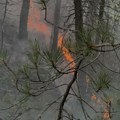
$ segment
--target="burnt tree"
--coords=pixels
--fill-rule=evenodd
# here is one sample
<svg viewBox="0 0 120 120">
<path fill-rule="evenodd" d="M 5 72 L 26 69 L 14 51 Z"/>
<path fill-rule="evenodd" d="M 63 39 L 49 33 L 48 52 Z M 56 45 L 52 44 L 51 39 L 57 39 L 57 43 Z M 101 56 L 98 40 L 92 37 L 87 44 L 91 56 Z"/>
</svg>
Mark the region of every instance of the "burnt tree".
<svg viewBox="0 0 120 120">
<path fill-rule="evenodd" d="M 28 36 L 27 26 L 28 20 L 29 10 L 30 4 L 30 0 L 23 0 L 21 11 L 20 18 L 19 30 L 19 34 L 18 35 L 19 39 L 26 39 Z"/>
</svg>

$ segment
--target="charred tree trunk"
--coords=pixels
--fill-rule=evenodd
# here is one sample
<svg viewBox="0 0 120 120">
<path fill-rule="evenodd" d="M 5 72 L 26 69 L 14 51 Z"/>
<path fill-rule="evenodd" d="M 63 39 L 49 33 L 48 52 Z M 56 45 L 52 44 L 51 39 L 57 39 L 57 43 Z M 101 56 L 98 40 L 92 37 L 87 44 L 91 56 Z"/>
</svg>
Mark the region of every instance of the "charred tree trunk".
<svg viewBox="0 0 120 120">
<path fill-rule="evenodd" d="M 30 0 L 23 0 L 21 11 L 20 18 L 19 32 L 18 38 L 19 36 L 19 39 L 26 39 L 28 36 L 27 26 L 28 20 L 29 10 L 30 4 Z"/>
<path fill-rule="evenodd" d="M 82 41 L 82 36 L 81 38 L 79 34 L 82 34 L 83 30 L 83 11 L 82 0 L 74 0 L 74 4 L 75 14 L 75 29 L 76 33 L 75 34 L 76 42 L 79 41 L 83 42 Z M 83 72 L 79 71 L 78 74 L 77 78 L 78 82 L 79 90 L 84 100 L 85 98 L 86 100 L 86 79 L 85 81 L 86 77 L 86 76 Z"/>
<path fill-rule="evenodd" d="M 80 31 L 81 33 L 83 29 L 83 11 L 82 4 L 82 0 L 74 0 L 74 4 L 75 14 L 75 30 L 77 31 L 75 37 L 76 35 L 76 40 L 79 38 L 77 37 Z"/>
<path fill-rule="evenodd" d="M 52 45 L 52 50 L 56 50 L 57 48 L 58 38 L 59 30 L 58 25 L 59 27 L 60 18 L 60 14 L 61 4 L 61 0 L 55 0 L 56 2 L 55 7 L 54 18 L 54 22 L 53 35 L 52 34 L 53 38 Z"/>
</svg>

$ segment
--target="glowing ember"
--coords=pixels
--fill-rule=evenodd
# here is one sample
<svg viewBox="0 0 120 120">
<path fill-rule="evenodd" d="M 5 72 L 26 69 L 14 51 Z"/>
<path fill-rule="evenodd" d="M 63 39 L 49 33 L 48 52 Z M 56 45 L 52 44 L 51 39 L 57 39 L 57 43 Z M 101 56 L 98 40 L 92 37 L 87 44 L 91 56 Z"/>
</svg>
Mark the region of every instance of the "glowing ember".
<svg viewBox="0 0 120 120">
<path fill-rule="evenodd" d="M 50 29 L 45 23 L 41 22 L 40 10 L 39 10 L 38 6 L 36 6 L 33 2 L 33 0 L 30 0 L 30 8 L 28 22 L 28 26 L 29 30 L 33 30 L 38 32 L 41 33 L 39 32 L 46 34 L 48 36 L 50 36 Z"/>
<path fill-rule="evenodd" d="M 66 59 L 66 60 L 70 62 L 70 67 L 73 68 L 75 67 L 75 63 L 73 58 L 71 54 L 69 53 L 68 49 L 64 47 L 63 42 L 63 36 L 60 36 L 59 40 L 58 41 L 58 47 L 60 47 L 61 48 L 64 55 Z"/>
<path fill-rule="evenodd" d="M 103 119 L 106 120 L 110 120 L 110 115 L 108 109 L 105 109 L 103 115 Z"/>
<path fill-rule="evenodd" d="M 92 100 L 97 100 L 97 98 L 95 94 L 92 94 L 91 99 Z"/>
</svg>

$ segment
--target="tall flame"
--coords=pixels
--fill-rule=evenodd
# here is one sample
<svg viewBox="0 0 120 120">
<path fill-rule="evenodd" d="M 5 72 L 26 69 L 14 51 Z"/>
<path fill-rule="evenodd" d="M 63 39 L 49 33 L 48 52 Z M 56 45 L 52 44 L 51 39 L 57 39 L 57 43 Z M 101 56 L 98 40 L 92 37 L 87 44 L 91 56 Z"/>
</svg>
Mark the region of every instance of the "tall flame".
<svg viewBox="0 0 120 120">
<path fill-rule="evenodd" d="M 33 0 L 30 0 L 30 7 L 28 21 L 28 29 L 33 31 L 33 30 L 37 32 L 47 34 L 45 35 L 50 36 L 50 30 L 49 25 L 48 27 L 46 23 L 45 25 L 45 23 L 41 21 L 41 14 L 38 6 L 33 3 Z"/>
<path fill-rule="evenodd" d="M 61 48 L 64 55 L 67 61 L 70 62 L 70 67 L 73 68 L 75 67 L 75 63 L 73 58 L 71 54 L 70 54 L 68 50 L 63 44 L 63 36 L 60 36 L 58 42 L 58 47 L 60 47 Z"/>
<path fill-rule="evenodd" d="M 33 2 L 33 0 L 30 0 L 30 7 L 28 21 L 28 29 L 33 31 L 33 30 L 38 32 L 39 33 L 43 33 L 47 35 L 48 36 L 50 36 L 50 32 L 51 32 L 50 28 L 43 22 L 41 22 L 40 10 L 39 10 L 38 6 L 36 6 Z M 58 45 L 61 49 L 62 47 L 62 51 L 67 61 L 69 61 L 71 63 L 70 66 L 71 68 L 75 67 L 75 63 L 73 58 L 71 54 L 69 53 L 68 49 L 64 47 L 63 42 L 63 37 L 61 36 L 58 41 Z"/>
</svg>

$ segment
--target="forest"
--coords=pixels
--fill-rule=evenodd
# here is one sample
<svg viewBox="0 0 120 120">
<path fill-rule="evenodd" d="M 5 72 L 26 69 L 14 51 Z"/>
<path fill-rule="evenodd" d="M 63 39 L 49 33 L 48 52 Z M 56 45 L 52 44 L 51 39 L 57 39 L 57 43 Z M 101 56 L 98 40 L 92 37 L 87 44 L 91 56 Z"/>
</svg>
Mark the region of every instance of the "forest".
<svg viewBox="0 0 120 120">
<path fill-rule="evenodd" d="M 0 0 L 0 120 L 119 120 L 120 118 L 120 44 L 120 0 Z"/>
</svg>

